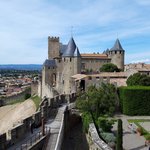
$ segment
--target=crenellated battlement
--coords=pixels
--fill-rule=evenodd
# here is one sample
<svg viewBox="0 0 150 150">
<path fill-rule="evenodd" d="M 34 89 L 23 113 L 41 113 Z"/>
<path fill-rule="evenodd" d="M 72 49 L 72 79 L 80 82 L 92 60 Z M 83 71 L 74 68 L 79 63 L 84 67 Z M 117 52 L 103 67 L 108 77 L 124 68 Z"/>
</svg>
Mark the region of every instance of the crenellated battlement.
<svg viewBox="0 0 150 150">
<path fill-rule="evenodd" d="M 48 40 L 52 41 L 59 42 L 59 37 L 48 36 Z"/>
</svg>

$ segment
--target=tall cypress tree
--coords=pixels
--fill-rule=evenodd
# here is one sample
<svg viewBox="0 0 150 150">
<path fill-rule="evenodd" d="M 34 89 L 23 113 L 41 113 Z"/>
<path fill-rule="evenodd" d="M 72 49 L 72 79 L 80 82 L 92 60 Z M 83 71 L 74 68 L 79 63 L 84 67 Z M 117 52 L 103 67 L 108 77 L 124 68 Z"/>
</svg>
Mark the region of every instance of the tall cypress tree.
<svg viewBox="0 0 150 150">
<path fill-rule="evenodd" d="M 123 150 L 123 135 L 122 132 L 123 134 L 122 124 L 122 120 L 120 119 L 118 119 L 118 126 L 117 139 L 117 143 L 116 150 Z"/>
</svg>

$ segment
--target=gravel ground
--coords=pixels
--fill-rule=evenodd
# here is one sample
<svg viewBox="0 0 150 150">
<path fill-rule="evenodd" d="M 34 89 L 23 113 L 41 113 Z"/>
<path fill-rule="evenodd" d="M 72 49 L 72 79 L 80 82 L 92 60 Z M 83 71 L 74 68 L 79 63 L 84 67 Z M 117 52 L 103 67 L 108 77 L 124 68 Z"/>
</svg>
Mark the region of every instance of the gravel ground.
<svg viewBox="0 0 150 150">
<path fill-rule="evenodd" d="M 125 150 L 148 150 L 148 146 L 145 146 L 145 138 L 142 136 L 137 135 L 139 134 L 134 133 L 133 134 L 129 128 L 128 130 L 128 126 L 129 124 L 127 120 L 130 119 L 150 119 L 150 116 L 134 116 L 130 117 L 132 116 L 121 115 L 117 115 L 116 118 L 118 118 L 122 119 L 123 123 L 123 146 Z M 116 132 L 117 128 L 117 124 L 115 124 L 113 128 L 113 131 Z"/>
</svg>

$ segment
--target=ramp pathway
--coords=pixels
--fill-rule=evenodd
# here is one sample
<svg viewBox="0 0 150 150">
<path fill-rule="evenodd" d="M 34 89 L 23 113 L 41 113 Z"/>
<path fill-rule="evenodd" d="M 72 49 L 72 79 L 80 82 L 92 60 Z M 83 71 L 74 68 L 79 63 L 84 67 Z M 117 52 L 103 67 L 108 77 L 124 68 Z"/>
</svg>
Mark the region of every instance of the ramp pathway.
<svg viewBox="0 0 150 150">
<path fill-rule="evenodd" d="M 49 124 L 50 123 L 46 124 L 46 128 L 47 127 L 51 129 L 51 132 L 50 137 L 48 141 L 46 150 L 54 150 L 56 145 L 59 132 L 61 125 L 62 120 L 64 112 L 65 111 L 67 106 L 65 105 L 63 106 L 58 109 L 58 113 L 57 113 L 56 117 L 53 122 Z"/>
<path fill-rule="evenodd" d="M 60 128 L 63 115 L 67 105 L 65 103 L 64 105 L 58 108 L 58 112 L 55 118 L 51 118 L 46 122 L 45 127 L 45 128 L 49 129 L 50 127 L 50 137 L 48 141 L 47 148 L 47 150 L 54 150 L 55 148 L 56 143 Z M 40 135 L 38 133 L 42 134 L 41 133 L 40 131 L 42 130 L 41 127 L 39 128 L 34 129 L 33 134 L 29 132 L 27 133 L 26 134 L 23 139 L 18 142 L 14 145 L 7 149 L 10 150 L 20 150 L 24 147 L 26 147 L 26 145 L 32 141 L 33 143 L 32 138 L 33 140 L 36 135 Z"/>
</svg>

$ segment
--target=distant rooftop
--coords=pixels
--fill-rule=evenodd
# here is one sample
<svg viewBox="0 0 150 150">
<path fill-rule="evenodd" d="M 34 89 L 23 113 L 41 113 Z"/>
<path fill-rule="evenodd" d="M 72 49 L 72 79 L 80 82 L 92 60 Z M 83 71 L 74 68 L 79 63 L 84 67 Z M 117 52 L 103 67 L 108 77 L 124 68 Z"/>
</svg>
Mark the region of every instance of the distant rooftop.
<svg viewBox="0 0 150 150">
<path fill-rule="evenodd" d="M 91 58 L 104 59 L 111 59 L 109 58 L 108 57 L 106 54 L 91 54 L 85 53 L 80 55 L 82 56 L 80 57 L 85 58 Z"/>
</svg>

